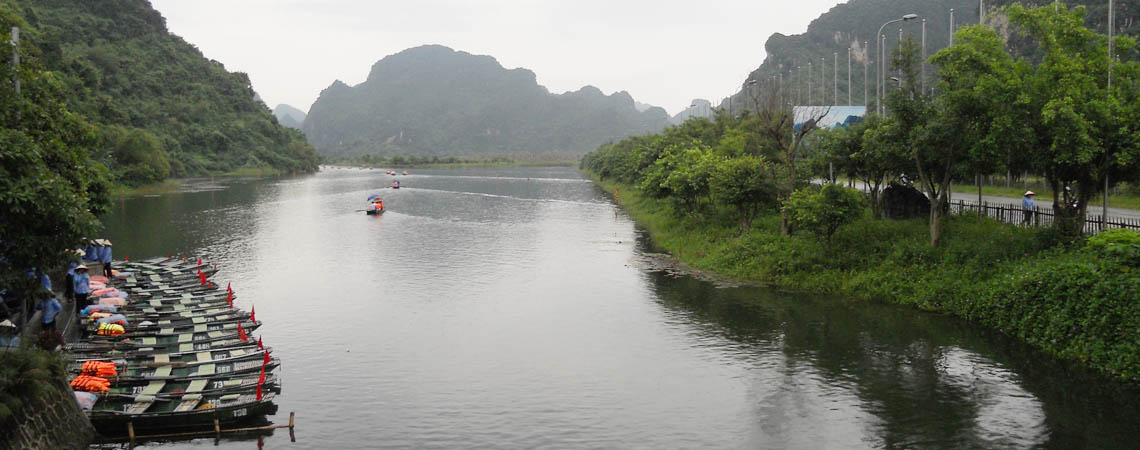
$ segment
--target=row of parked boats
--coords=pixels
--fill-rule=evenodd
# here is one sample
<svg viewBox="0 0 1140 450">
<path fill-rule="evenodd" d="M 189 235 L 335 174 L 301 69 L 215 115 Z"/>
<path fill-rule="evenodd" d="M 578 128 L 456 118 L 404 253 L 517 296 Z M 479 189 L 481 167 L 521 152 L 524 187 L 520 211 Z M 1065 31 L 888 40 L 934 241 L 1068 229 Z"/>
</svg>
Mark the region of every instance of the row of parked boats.
<svg viewBox="0 0 1140 450">
<path fill-rule="evenodd" d="M 119 272 L 105 284 L 97 304 L 85 308 L 80 315 L 85 336 L 66 348 L 71 360 L 68 368 L 77 399 L 85 408 L 92 423 L 103 436 L 126 435 L 129 422 L 135 431 L 184 429 L 234 424 L 277 412 L 273 399 L 280 390 L 280 381 L 273 372 L 280 364 L 269 348 L 251 334 L 262 325 L 252 309 L 249 313 L 235 306 L 236 293 L 228 286 L 221 288 L 208 279 L 217 269 L 200 261 L 175 258 L 159 258 L 142 261 L 115 262 Z"/>
</svg>

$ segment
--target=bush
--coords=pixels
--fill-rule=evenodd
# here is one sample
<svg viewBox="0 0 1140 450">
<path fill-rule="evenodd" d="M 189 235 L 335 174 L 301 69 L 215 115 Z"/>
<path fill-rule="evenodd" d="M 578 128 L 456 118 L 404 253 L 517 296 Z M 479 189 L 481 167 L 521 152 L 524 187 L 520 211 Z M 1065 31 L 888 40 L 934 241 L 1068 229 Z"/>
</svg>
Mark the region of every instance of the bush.
<svg viewBox="0 0 1140 450">
<path fill-rule="evenodd" d="M 1140 233 L 1134 231 L 1122 229 L 1114 229 L 1105 231 L 1087 239 L 1086 249 L 1097 254 L 1132 267 L 1140 267 Z"/>
<path fill-rule="evenodd" d="M 55 381 L 65 379 L 66 374 L 65 362 L 59 355 L 41 349 L 29 343 L 14 351 L 0 352 L 0 425 L 9 425 L 30 399 L 40 396 L 48 389 L 52 389 Z"/>
<path fill-rule="evenodd" d="M 821 188 L 810 187 L 794 192 L 785 205 L 785 211 L 797 227 L 807 229 L 815 234 L 819 239 L 827 241 L 830 245 L 831 237 L 840 226 L 850 223 L 861 217 L 866 213 L 862 194 L 858 191 L 835 184 L 828 184 Z"/>
</svg>

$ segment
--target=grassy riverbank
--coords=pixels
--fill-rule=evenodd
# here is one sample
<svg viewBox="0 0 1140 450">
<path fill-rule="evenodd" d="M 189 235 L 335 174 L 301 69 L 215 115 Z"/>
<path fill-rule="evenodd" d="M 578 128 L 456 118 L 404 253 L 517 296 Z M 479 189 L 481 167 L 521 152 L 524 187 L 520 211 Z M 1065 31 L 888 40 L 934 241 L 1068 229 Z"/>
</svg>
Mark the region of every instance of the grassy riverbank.
<svg viewBox="0 0 1140 450">
<path fill-rule="evenodd" d="M 925 219 L 898 221 L 863 219 L 839 229 L 829 246 L 807 233 L 782 236 L 779 232 L 779 216 L 773 211 L 755 220 L 752 228 L 740 234 L 735 224 L 715 223 L 709 218 L 677 214 L 669 202 L 646 197 L 632 187 L 594 179 L 607 192 L 619 191 L 619 203 L 652 234 L 654 241 L 690 265 L 747 281 L 804 291 L 837 293 L 858 299 L 891 302 L 954 315 L 1005 333 L 1062 358 L 1080 361 L 1112 378 L 1140 383 L 1140 300 L 1140 238 L 1137 233 L 1111 234 L 1079 244 L 1055 247 L 1049 230 L 1021 229 L 974 216 L 947 217 L 941 247 L 930 247 Z"/>
</svg>

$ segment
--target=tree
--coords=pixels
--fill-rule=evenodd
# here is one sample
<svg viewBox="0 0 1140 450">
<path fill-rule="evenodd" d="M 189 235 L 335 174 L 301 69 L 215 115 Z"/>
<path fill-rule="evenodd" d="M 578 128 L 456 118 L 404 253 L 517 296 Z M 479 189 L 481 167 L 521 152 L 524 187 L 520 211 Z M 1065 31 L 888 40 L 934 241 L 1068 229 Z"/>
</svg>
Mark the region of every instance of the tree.
<svg viewBox="0 0 1140 450">
<path fill-rule="evenodd" d="M 790 196 L 803 181 L 798 178 L 798 163 L 804 140 L 813 132 L 819 129 L 819 123 L 829 112 L 831 108 L 824 106 L 806 107 L 793 111 L 791 91 L 780 83 L 767 83 L 761 87 L 756 100 L 756 118 L 753 122 L 764 145 L 773 149 L 779 156 L 777 163 L 781 173 L 779 177 L 777 201 L 781 207 L 781 234 L 788 235 L 791 231 L 791 222 L 782 207 Z"/>
<path fill-rule="evenodd" d="M 66 92 L 53 74 L 45 71 L 31 59 L 21 65 L 17 74 L 4 57 L 0 65 L 0 72 L 5 80 L 18 75 L 23 90 L 18 97 L 10 83 L 0 84 L 0 202 L 4 212 L 0 216 L 0 287 L 27 301 L 37 284 L 28 282 L 24 271 L 33 267 L 43 270 L 64 266 L 69 257 L 69 251 L 97 229 L 97 216 L 108 210 L 107 169 L 91 159 L 90 152 L 95 143 L 94 129 L 65 107 Z M 7 32 L 14 25 L 25 25 L 16 16 L 0 5 L 0 40 L 8 42 Z M 30 42 L 21 40 L 20 53 L 36 51 Z"/>
<path fill-rule="evenodd" d="M 1140 154 L 1140 134 L 1137 130 L 1137 101 L 1140 97 L 1137 85 L 1137 64 L 1134 60 L 1114 64 L 1112 87 L 1108 85 L 1109 60 L 1107 53 L 1107 37 L 1084 27 L 1084 6 L 1070 10 L 1062 5 L 1026 9 L 1016 3 L 1007 9 L 1011 22 L 1038 44 L 1041 55 L 1040 62 L 1025 77 L 1024 95 L 1028 98 L 1030 114 L 1027 123 L 1034 136 L 1033 163 L 1046 176 L 1054 191 L 1054 210 L 1058 216 L 1057 224 L 1063 233 L 1074 236 L 1082 232 L 1088 201 L 1104 187 L 1107 178 L 1135 170 Z M 1115 38 L 1115 55 L 1130 55 L 1136 42 L 1127 36 Z"/>
<path fill-rule="evenodd" d="M 881 218 L 881 193 L 886 184 L 914 166 L 897 137 L 892 134 L 897 129 L 891 121 L 880 116 L 871 114 L 865 120 L 831 131 L 823 144 L 829 160 L 835 162 L 837 171 L 864 183 L 868 190 L 872 215 L 876 219 Z"/>
<path fill-rule="evenodd" d="M 1024 71 L 1004 49 L 1002 41 L 995 31 L 984 26 L 971 26 L 960 29 L 955 35 L 956 44 L 939 52 L 930 59 L 938 69 L 940 95 L 934 102 L 933 115 L 926 130 L 924 147 L 916 152 L 924 186 L 934 205 L 942 205 L 949 199 L 936 195 L 948 195 L 951 178 L 996 172 L 1010 152 L 1023 153 L 1028 150 L 1031 139 L 1024 124 L 1027 107 L 1023 99 L 1018 75 Z M 931 209 L 931 243 L 937 246 L 940 230 L 941 207 Z"/>
<path fill-rule="evenodd" d="M 710 189 L 715 200 L 735 209 L 738 215 L 740 231 L 743 232 L 750 228 L 752 221 L 764 207 L 774 205 L 776 201 L 776 188 L 769 175 L 769 165 L 764 159 L 749 155 L 720 160 L 712 173 Z"/>
<path fill-rule="evenodd" d="M 820 188 L 810 187 L 796 191 L 789 199 L 784 208 L 797 226 L 812 232 L 819 238 L 830 245 L 832 236 L 842 225 L 850 223 L 863 216 L 864 212 L 863 197 L 858 191 L 835 184 L 827 184 Z"/>
</svg>

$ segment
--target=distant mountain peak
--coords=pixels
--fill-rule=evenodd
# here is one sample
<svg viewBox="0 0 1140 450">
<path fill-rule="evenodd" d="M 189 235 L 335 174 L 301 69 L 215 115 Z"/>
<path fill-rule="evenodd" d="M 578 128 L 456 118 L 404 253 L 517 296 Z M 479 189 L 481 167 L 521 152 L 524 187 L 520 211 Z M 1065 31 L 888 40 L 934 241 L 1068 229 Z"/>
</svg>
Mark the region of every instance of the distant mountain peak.
<svg viewBox="0 0 1140 450">
<path fill-rule="evenodd" d="M 538 153 L 581 155 L 608 141 L 659 130 L 667 124 L 668 116 L 661 110 L 638 111 L 631 96 L 623 91 L 608 96 L 595 86 L 585 86 L 576 91 L 555 96 L 537 82 L 535 73 L 525 68 L 506 69 L 490 56 L 473 54 L 434 44 L 410 48 L 385 57 L 373 64 L 367 80 L 354 87 L 338 81 L 324 91 L 310 109 L 303 128 L 310 141 L 324 154 L 355 155 L 359 154 L 469 156 Z"/>
</svg>

